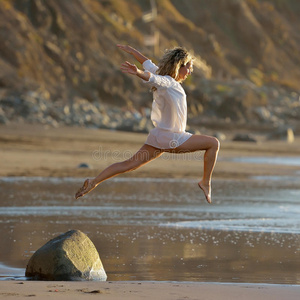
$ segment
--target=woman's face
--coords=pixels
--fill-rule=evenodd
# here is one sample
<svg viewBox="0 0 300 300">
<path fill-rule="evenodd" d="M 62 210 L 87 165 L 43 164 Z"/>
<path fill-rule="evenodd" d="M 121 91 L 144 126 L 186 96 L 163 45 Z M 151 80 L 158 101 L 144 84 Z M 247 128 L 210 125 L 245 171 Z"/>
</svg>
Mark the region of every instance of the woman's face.
<svg viewBox="0 0 300 300">
<path fill-rule="evenodd" d="M 185 65 L 183 65 L 180 67 L 177 79 L 177 81 L 181 82 L 185 80 L 189 74 L 190 75 L 193 71 L 193 62 L 191 61 L 189 62 Z"/>
</svg>

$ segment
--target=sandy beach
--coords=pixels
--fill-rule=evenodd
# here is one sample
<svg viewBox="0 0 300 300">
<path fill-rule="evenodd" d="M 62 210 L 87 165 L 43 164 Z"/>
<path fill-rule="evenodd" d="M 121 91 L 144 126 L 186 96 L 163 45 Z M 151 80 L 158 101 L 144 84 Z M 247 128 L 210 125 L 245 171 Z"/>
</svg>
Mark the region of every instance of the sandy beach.
<svg viewBox="0 0 300 300">
<path fill-rule="evenodd" d="M 0 143 L 1 167 L 0 176 L 85 177 L 91 177 L 96 175 L 104 168 L 110 164 L 128 158 L 138 150 L 146 139 L 146 134 L 71 127 L 51 128 L 40 125 L 30 125 L 21 124 L 17 125 L 0 126 Z M 244 142 L 234 142 L 230 140 L 235 133 L 227 133 L 228 140 L 222 142 L 218 161 L 214 173 L 214 178 L 246 178 L 250 176 L 269 175 L 289 175 L 298 170 L 299 166 L 286 166 L 278 168 L 278 165 L 266 164 L 233 163 L 232 158 L 239 156 L 259 157 L 263 156 L 272 157 L 283 156 L 292 158 L 299 155 L 300 143 L 300 138 L 296 137 L 295 142 L 291 144 L 280 141 L 264 141 L 262 137 L 258 136 L 258 143 Z M 204 155 L 199 152 L 191 155 L 173 155 L 165 154 L 160 158 L 133 172 L 122 175 L 136 177 L 152 177 L 159 178 L 163 177 L 178 178 L 199 178 L 202 173 L 202 164 L 195 164 L 195 160 L 201 160 Z M 90 168 L 77 168 L 82 163 L 88 164 Z"/>
<path fill-rule="evenodd" d="M 280 300 L 284 299 L 295 300 L 299 300 L 300 290 L 300 286 L 292 286 L 241 284 L 194 283 L 172 282 L 27 282 L 18 282 L 11 281 L 7 282 L 0 282 L 0 299 L 16 299 L 32 297 L 39 299 L 110 299 L 118 300 L 125 299 L 133 300 L 138 299 L 180 300 L 187 299 L 195 300 L 208 299 L 220 300 L 229 299 L 249 299 Z"/>
<path fill-rule="evenodd" d="M 146 134 L 140 134 L 80 128 L 47 128 L 42 126 L 24 125 L 0 126 L 0 147 L 1 162 L 0 177 L 20 176 L 35 177 L 71 177 L 82 178 L 94 176 L 103 168 L 109 164 L 127 158 L 137 150 L 146 138 Z M 103 299 L 238 299 L 300 299 L 300 285 L 230 283 L 137 281 L 78 282 L 42 282 L 11 280 L 0 281 L 0 298 L 16 299 L 32 297 L 39 299 L 87 299 L 99 297 Z M 277 141 L 268 142 L 258 135 L 259 143 L 232 142 L 228 133 L 229 140 L 221 142 L 221 149 L 218 162 L 214 174 L 214 178 L 225 181 L 231 179 L 246 180 L 253 176 L 292 176 L 299 173 L 299 165 L 287 165 L 281 166 L 265 163 L 235 162 L 233 158 L 240 157 L 299 157 L 300 141 L 298 136 L 293 144 Z M 123 177 L 172 178 L 199 178 L 202 172 L 201 156 L 186 156 L 182 159 L 167 154 L 134 172 L 123 175 Z M 90 168 L 78 168 L 81 163 L 87 164 Z M 199 164 L 195 163 L 195 159 L 201 160 Z"/>
</svg>

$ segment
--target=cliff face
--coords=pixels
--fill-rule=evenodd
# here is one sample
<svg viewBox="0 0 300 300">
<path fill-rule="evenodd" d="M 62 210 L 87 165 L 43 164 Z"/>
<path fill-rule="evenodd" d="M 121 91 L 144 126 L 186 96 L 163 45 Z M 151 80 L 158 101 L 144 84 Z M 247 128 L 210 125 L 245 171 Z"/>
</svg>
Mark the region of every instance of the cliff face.
<svg viewBox="0 0 300 300">
<path fill-rule="evenodd" d="M 263 74 L 263 83 L 275 83 L 299 89 L 297 82 L 300 74 L 299 65 L 300 61 L 299 50 L 300 37 L 298 29 L 300 25 L 300 3 L 297 1 L 265 1 L 249 0 L 245 1 L 239 0 L 222 1 L 214 0 L 210 1 L 200 0 L 185 1 L 176 0 L 172 1 L 177 8 L 199 28 L 203 29 L 206 40 L 213 40 L 216 44 L 214 53 L 209 49 L 205 49 L 201 43 L 194 44 L 201 55 L 213 66 L 214 74 L 222 70 L 233 76 L 242 76 L 251 79 L 251 72 L 256 69 Z"/>
<path fill-rule="evenodd" d="M 129 43 L 157 61 L 164 49 L 178 45 L 191 49 L 199 59 L 194 74 L 186 83 L 192 115 L 199 115 L 204 107 L 212 115 L 224 117 L 218 112 L 224 105 L 217 95 L 223 92 L 222 99 L 232 96 L 232 79 L 249 80 L 258 89 L 268 86 L 281 92 L 286 91 L 300 92 L 300 32 L 300 2 L 291 0 L 187 0 L 164 0 L 156 1 L 158 14 L 154 22 L 147 23 L 143 22 L 143 15 L 150 11 L 150 1 L 136 0 L 0 0 L 0 99 L 23 95 L 33 90 L 49 102 L 68 102 L 76 98 L 84 98 L 91 102 L 98 102 L 119 107 L 148 106 L 150 97 L 138 80 L 119 72 L 119 65 L 125 59 L 131 59 L 115 47 L 116 43 Z M 253 96 L 246 105 L 240 100 L 231 101 L 238 104 L 244 109 L 251 105 L 267 105 L 266 98 L 267 91 L 254 91 Z M 154 52 L 152 47 L 144 45 L 144 36 L 150 34 L 154 29 L 159 33 L 159 51 Z M 231 82 L 227 88 L 218 87 L 213 83 L 217 80 L 221 80 L 223 85 Z M 216 100 L 209 104 L 206 100 L 216 95 Z M 248 113 L 242 113 L 241 118 L 245 118 Z M 233 119 L 239 116 L 228 116 Z"/>
<path fill-rule="evenodd" d="M 1 88 L 21 88 L 27 90 L 38 89 L 49 92 L 52 99 L 67 98 L 76 95 L 95 101 L 101 94 L 106 94 L 100 90 L 105 88 L 105 84 L 98 84 L 102 77 L 108 80 L 115 70 L 115 64 L 112 50 L 115 44 L 114 38 L 106 28 L 104 20 L 93 10 L 93 2 L 98 10 L 102 9 L 96 0 L 89 2 L 83 1 L 39 1 L 2 1 L 0 6 L 1 38 L 0 54 L 1 60 Z"/>
</svg>

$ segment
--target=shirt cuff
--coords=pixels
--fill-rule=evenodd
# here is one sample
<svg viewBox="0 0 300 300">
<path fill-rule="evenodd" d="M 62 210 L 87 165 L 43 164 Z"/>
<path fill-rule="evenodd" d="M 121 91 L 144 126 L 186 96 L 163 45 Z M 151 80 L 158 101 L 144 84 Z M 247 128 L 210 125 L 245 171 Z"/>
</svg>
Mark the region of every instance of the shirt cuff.
<svg viewBox="0 0 300 300">
<path fill-rule="evenodd" d="M 144 61 L 143 64 L 142 63 L 144 69 L 147 69 L 147 64 L 149 68 L 149 64 L 150 66 L 152 63 L 152 62 L 149 58 L 148 60 Z"/>
<path fill-rule="evenodd" d="M 154 76 L 151 72 L 147 71 L 150 75 L 149 79 L 148 80 L 148 81 L 142 79 L 143 83 L 147 83 L 145 84 L 149 83 L 153 83 L 154 81 Z"/>
</svg>

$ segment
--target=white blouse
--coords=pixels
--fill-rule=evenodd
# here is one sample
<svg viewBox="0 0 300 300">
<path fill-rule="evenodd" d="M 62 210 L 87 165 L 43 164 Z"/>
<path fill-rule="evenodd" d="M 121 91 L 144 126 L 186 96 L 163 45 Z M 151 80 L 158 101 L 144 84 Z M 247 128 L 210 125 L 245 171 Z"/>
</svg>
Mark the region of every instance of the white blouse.
<svg viewBox="0 0 300 300">
<path fill-rule="evenodd" d="M 187 120 L 187 111 L 186 94 L 180 83 L 170 76 L 163 76 L 155 74 L 158 68 L 151 60 L 148 60 L 143 63 L 144 70 L 150 72 L 150 77 L 148 81 L 142 81 L 153 88 L 153 85 L 156 89 L 153 94 L 153 101 L 152 106 L 151 119 L 155 128 L 150 133 L 146 142 L 148 144 L 161 149 L 176 148 L 187 140 L 192 134 L 185 132 Z"/>
</svg>

